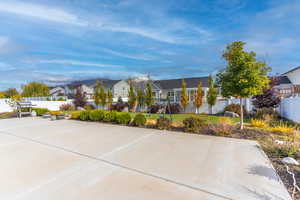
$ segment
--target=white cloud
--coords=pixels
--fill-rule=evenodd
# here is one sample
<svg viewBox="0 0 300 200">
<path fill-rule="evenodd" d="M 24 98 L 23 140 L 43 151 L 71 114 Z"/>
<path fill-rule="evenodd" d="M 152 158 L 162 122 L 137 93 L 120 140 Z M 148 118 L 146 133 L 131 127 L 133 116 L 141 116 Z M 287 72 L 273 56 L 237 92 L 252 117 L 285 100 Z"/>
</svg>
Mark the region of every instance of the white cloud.
<svg viewBox="0 0 300 200">
<path fill-rule="evenodd" d="M 149 55 L 136 55 L 128 54 L 112 50 L 111 49 L 101 48 L 101 51 L 114 55 L 121 57 L 122 57 L 138 60 L 145 60 L 147 61 L 156 59 L 153 56 Z"/>
<path fill-rule="evenodd" d="M 33 17 L 45 20 L 76 25 L 86 25 L 85 22 L 79 20 L 77 16 L 66 11 L 62 9 L 43 6 L 35 4 L 18 2 L 10 1 L 1 1 L 0 4 L 0 11 L 5 12 L 26 16 Z"/>
<path fill-rule="evenodd" d="M 147 26 L 134 24 L 130 24 L 121 18 L 118 18 L 114 12 L 101 16 L 102 15 L 94 16 L 89 16 L 87 21 L 82 18 L 82 17 L 61 8 L 49 7 L 49 6 L 13 1 L 0 1 L 0 12 L 5 12 L 18 15 L 31 17 L 43 20 L 47 20 L 52 22 L 63 23 L 71 25 L 86 27 L 87 28 L 98 31 L 105 31 L 125 33 L 133 34 L 158 41 L 169 43 L 188 43 L 191 37 L 199 39 L 199 37 L 203 37 L 203 41 L 207 41 L 207 37 L 211 35 L 209 31 L 200 28 L 167 16 L 163 16 L 164 19 L 158 23 L 155 21 L 158 19 L 153 19 L 153 21 L 160 26 Z M 185 33 L 189 34 L 189 37 L 185 37 L 180 34 L 175 34 L 180 30 L 182 31 L 184 36 Z M 179 26 L 175 25 L 177 21 L 179 22 Z M 195 40 L 191 42 L 189 43 L 194 43 Z"/>
<path fill-rule="evenodd" d="M 84 66 L 99 67 L 122 67 L 124 66 L 118 65 L 104 64 L 100 63 L 96 63 L 86 62 L 74 60 L 42 60 L 38 62 L 42 63 L 55 64 L 72 65 Z"/>
</svg>

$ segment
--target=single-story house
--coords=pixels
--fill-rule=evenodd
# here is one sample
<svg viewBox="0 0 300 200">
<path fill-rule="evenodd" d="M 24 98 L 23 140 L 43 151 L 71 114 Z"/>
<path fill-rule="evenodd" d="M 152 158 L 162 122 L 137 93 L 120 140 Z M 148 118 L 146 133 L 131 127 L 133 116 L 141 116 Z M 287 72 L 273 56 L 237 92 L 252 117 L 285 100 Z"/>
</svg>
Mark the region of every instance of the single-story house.
<svg viewBox="0 0 300 200">
<path fill-rule="evenodd" d="M 300 94 L 300 66 L 299 66 L 285 73 L 278 77 L 278 82 L 276 86 L 275 87 L 280 95 L 283 97 L 286 97 L 297 94 Z"/>
</svg>

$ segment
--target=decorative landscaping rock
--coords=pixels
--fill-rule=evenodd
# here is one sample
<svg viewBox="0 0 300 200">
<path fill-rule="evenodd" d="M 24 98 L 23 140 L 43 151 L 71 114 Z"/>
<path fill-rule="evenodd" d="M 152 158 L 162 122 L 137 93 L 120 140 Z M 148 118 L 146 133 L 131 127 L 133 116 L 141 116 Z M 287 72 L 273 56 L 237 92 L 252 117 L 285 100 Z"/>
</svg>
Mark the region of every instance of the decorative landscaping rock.
<svg viewBox="0 0 300 200">
<path fill-rule="evenodd" d="M 32 117 L 36 117 L 37 115 L 36 111 L 32 111 L 31 114 Z"/>
<path fill-rule="evenodd" d="M 286 157 L 282 159 L 282 162 L 286 164 L 297 165 L 299 165 L 298 161 L 291 157 Z"/>
<path fill-rule="evenodd" d="M 238 119 L 239 115 L 238 114 L 233 112 L 225 111 L 224 116 L 231 117 L 237 117 Z"/>
<path fill-rule="evenodd" d="M 81 107 L 77 107 L 77 110 L 84 111 L 82 110 L 86 110 L 85 109 Z"/>
<path fill-rule="evenodd" d="M 63 114 L 59 114 L 61 115 L 57 115 L 56 118 L 57 120 L 61 119 L 65 119 L 65 115 Z"/>
<path fill-rule="evenodd" d="M 275 140 L 275 144 L 279 145 L 283 145 L 284 143 L 284 141 L 279 140 Z"/>
<path fill-rule="evenodd" d="M 52 116 L 48 113 L 45 114 L 41 116 L 44 118 L 50 118 Z"/>
<path fill-rule="evenodd" d="M 57 119 L 57 116 L 55 115 L 51 115 L 51 120 L 53 121 Z"/>
</svg>

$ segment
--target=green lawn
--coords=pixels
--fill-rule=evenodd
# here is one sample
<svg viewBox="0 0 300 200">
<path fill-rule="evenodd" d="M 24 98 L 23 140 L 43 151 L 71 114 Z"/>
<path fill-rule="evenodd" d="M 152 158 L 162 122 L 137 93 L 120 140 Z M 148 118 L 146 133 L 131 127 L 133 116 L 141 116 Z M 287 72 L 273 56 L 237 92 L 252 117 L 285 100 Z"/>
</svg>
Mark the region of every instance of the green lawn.
<svg viewBox="0 0 300 200">
<path fill-rule="evenodd" d="M 186 114 L 176 114 L 170 115 L 166 114 L 165 117 L 170 118 L 172 118 L 172 121 L 175 122 L 180 122 L 184 120 L 186 118 L 193 116 L 198 116 L 204 119 L 209 122 L 217 122 L 219 121 L 221 117 L 219 116 L 211 115 L 201 114 L 197 115 L 195 114 L 190 113 Z M 148 119 L 155 120 L 159 118 L 159 117 L 164 115 L 159 114 L 153 114 L 143 113 L 147 118 Z M 240 121 L 239 118 L 228 118 L 230 119 L 235 123 Z M 130 113 L 133 118 L 137 113 Z"/>
</svg>

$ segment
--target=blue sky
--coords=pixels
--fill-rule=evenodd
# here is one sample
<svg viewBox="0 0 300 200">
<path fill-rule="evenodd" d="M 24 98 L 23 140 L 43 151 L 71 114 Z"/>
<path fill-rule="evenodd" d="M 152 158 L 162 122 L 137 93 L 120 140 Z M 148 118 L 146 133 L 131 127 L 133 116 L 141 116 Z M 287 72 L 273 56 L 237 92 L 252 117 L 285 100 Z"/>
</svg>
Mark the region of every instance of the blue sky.
<svg viewBox="0 0 300 200">
<path fill-rule="evenodd" d="M 221 56 L 226 44 L 236 40 L 241 40 L 247 43 L 246 49 L 256 52 L 259 59 L 266 61 L 273 69 L 273 74 L 281 73 L 300 65 L 300 1 L 295 0 L 184 0 L 52 0 L 2 0 L 0 4 L 0 90 L 10 87 L 17 87 L 29 81 L 44 81 L 50 83 L 61 83 L 72 80 L 99 77 L 117 79 L 138 76 L 149 75 L 156 79 L 165 78 L 176 78 L 209 75 L 224 67 L 225 63 Z"/>
</svg>

